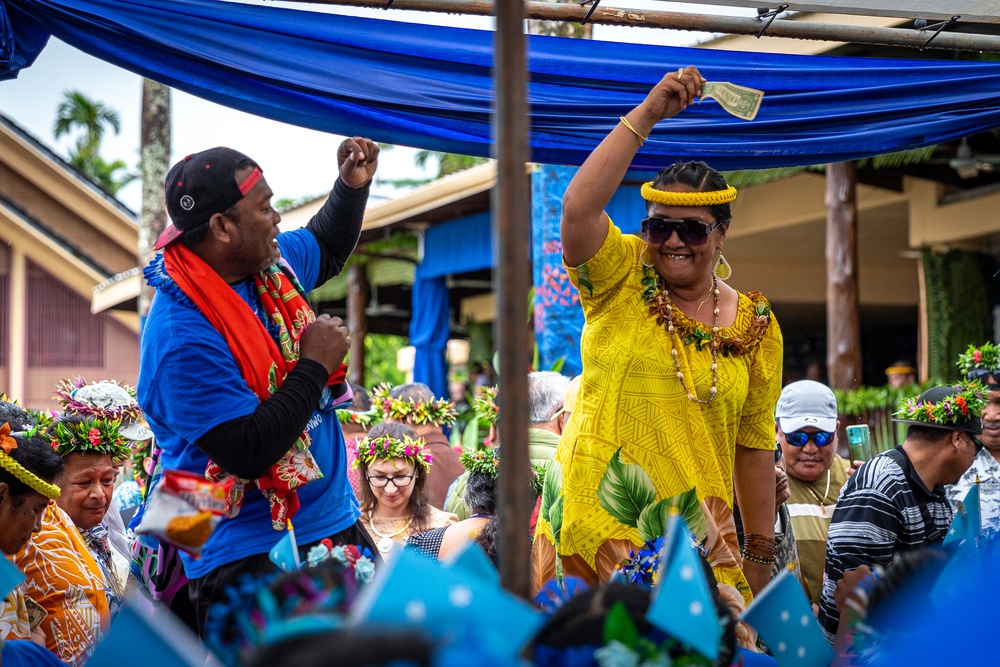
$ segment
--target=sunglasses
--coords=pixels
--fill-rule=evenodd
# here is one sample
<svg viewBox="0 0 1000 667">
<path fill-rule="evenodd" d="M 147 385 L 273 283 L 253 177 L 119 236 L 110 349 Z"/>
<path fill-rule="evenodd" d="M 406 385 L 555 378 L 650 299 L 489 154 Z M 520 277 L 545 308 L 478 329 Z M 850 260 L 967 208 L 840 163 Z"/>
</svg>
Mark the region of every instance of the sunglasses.
<svg viewBox="0 0 1000 667">
<path fill-rule="evenodd" d="M 646 217 L 641 222 L 641 230 L 648 243 L 655 244 L 661 244 L 666 242 L 675 231 L 684 245 L 695 246 L 704 245 L 712 232 L 724 224 L 720 222 L 710 225 L 700 220 L 694 219 L 677 219 L 653 217 Z"/>
<path fill-rule="evenodd" d="M 969 371 L 967 375 L 968 379 L 980 381 L 984 383 L 988 383 L 989 377 L 993 379 L 994 383 L 1000 384 L 1000 369 L 974 369 Z"/>
<path fill-rule="evenodd" d="M 818 448 L 827 445 L 833 440 L 835 434 L 832 432 L 818 431 L 814 433 L 809 433 L 802 431 L 797 431 L 785 434 L 785 438 L 788 443 L 797 447 L 804 447 L 811 439 Z"/>
</svg>

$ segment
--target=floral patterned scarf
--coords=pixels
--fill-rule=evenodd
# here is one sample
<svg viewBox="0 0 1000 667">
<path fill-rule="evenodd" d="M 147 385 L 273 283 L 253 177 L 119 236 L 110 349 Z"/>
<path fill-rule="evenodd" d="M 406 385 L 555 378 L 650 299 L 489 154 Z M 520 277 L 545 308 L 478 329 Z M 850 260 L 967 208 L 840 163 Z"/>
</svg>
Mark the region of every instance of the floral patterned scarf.
<svg viewBox="0 0 1000 667">
<path fill-rule="evenodd" d="M 164 269 L 215 329 L 223 335 L 249 388 L 263 401 L 270 397 L 280 386 L 299 358 L 299 339 L 316 317 L 306 299 L 304 291 L 290 270 L 280 262 L 252 277 L 262 309 L 277 331 L 277 342 L 247 303 L 210 267 L 192 251 L 179 242 L 164 249 Z M 296 489 L 323 476 L 309 450 L 311 439 L 307 431 L 303 431 L 290 450 L 261 477 L 253 481 L 269 501 L 273 529 L 283 531 L 300 506 Z M 231 516 L 236 516 L 243 499 L 243 488 L 250 480 L 241 480 L 233 486 Z M 205 476 L 217 482 L 232 476 L 210 460 Z M 344 382 L 346 366 L 342 365 L 331 377 L 330 384 Z"/>
</svg>

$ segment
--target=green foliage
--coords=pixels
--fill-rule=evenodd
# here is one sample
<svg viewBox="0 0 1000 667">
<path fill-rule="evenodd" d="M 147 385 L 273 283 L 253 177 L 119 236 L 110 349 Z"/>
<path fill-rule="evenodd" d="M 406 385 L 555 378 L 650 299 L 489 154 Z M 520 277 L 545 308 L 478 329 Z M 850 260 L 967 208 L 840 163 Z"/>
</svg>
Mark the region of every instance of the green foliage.
<svg viewBox="0 0 1000 667">
<path fill-rule="evenodd" d="M 68 151 L 68 162 L 100 187 L 114 196 L 121 188 L 139 177 L 137 172 L 128 170 L 127 166 L 122 160 L 106 161 L 100 155 L 101 141 L 109 128 L 116 134 L 120 133 L 121 121 L 117 111 L 101 102 L 93 100 L 80 91 L 65 91 L 62 99 L 57 108 L 53 131 L 57 139 L 73 133 L 78 133 L 76 145 Z"/>
<path fill-rule="evenodd" d="M 855 417 L 862 417 L 869 413 L 882 410 L 895 412 L 903 400 L 918 395 L 928 388 L 942 382 L 934 380 L 920 385 L 914 384 L 896 388 L 888 386 L 862 386 L 856 389 L 846 390 L 833 389 L 837 401 L 838 411 L 842 416 Z"/>
<path fill-rule="evenodd" d="M 396 355 L 397 351 L 408 344 L 407 337 L 384 334 L 374 334 L 370 333 L 365 336 L 365 376 L 366 382 L 369 387 L 387 382 L 394 386 L 406 382 L 405 374 L 396 368 Z"/>
<path fill-rule="evenodd" d="M 927 298 L 928 328 L 929 374 L 950 381 L 959 379 L 956 361 L 969 345 L 979 345 L 992 339 L 992 306 L 993 302 L 992 259 L 985 255 L 958 250 L 939 253 L 924 248 L 923 261 Z"/>
<path fill-rule="evenodd" d="M 834 389 L 839 414 L 845 418 L 853 418 L 853 423 L 865 423 L 870 425 L 872 432 L 873 454 L 885 451 L 903 442 L 905 438 L 906 426 L 892 421 L 893 414 L 897 411 L 904 400 L 918 395 L 930 387 L 942 384 L 942 380 L 932 379 L 922 384 L 913 384 L 897 388 L 887 386 L 864 386 L 850 390 L 842 390 Z"/>
<path fill-rule="evenodd" d="M 603 636 L 605 644 L 615 640 L 630 648 L 635 646 L 639 638 L 639 633 L 624 604 L 620 600 L 615 602 L 606 616 L 603 631 Z"/>
<path fill-rule="evenodd" d="M 489 158 L 485 158 L 438 151 L 426 150 L 420 150 L 415 156 L 415 162 L 416 166 L 423 168 L 427 166 L 428 160 L 433 159 L 437 161 L 438 167 L 436 178 L 440 178 L 447 175 L 455 173 L 479 164 L 487 162 Z"/>
<path fill-rule="evenodd" d="M 619 448 L 612 457 L 598 486 L 597 497 L 600 505 L 613 517 L 622 524 L 636 528 L 640 516 L 647 506 L 653 504 L 656 498 L 656 489 L 650 477 L 640 465 L 624 463 L 621 458 L 621 448 Z"/>
<path fill-rule="evenodd" d="M 760 185 L 784 179 L 807 171 L 812 172 L 825 173 L 826 164 L 767 169 L 722 172 L 728 184 L 738 188 Z M 933 145 L 925 147 L 869 157 L 858 160 L 855 165 L 859 168 L 870 166 L 875 169 L 900 167 L 908 164 L 917 163 L 930 158 L 937 147 Z"/>
<path fill-rule="evenodd" d="M 672 510 L 676 510 L 680 516 L 684 518 L 689 530 L 698 542 L 703 542 L 707 536 L 707 525 L 695 487 L 687 491 L 649 505 L 640 514 L 637 525 L 641 538 L 647 542 L 665 535 Z"/>
<path fill-rule="evenodd" d="M 274 204 L 274 209 L 281 213 L 307 204 L 326 195 L 306 195 L 296 198 L 278 198 Z"/>
</svg>

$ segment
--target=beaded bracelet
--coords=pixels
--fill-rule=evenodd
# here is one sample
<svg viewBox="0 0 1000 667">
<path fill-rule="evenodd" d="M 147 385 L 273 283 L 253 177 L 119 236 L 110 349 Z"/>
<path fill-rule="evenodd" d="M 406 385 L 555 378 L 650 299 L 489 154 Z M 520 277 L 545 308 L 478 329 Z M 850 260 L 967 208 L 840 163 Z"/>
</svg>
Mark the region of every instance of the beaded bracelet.
<svg viewBox="0 0 1000 667">
<path fill-rule="evenodd" d="M 771 557 L 772 558 L 761 557 L 746 551 L 744 549 L 741 553 L 743 559 L 756 563 L 766 565 L 771 565 L 773 566 L 775 562 L 775 558 Z"/>
<path fill-rule="evenodd" d="M 743 544 L 744 550 L 749 550 L 751 549 L 759 554 L 766 554 L 760 557 L 766 558 L 774 556 L 778 547 L 775 538 L 759 534 L 745 534 Z"/>
</svg>

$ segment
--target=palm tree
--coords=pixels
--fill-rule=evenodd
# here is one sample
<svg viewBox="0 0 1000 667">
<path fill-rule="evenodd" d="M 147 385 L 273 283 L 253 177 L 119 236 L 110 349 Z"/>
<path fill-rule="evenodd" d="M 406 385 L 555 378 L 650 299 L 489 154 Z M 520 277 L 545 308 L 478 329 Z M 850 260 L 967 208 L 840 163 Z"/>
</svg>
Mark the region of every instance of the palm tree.
<svg viewBox="0 0 1000 667">
<path fill-rule="evenodd" d="M 136 174 L 128 171 L 125 163 L 120 160 L 106 162 L 99 154 L 101 142 L 107 129 L 111 128 L 117 135 L 120 131 L 121 123 L 119 114 L 116 110 L 99 101 L 93 100 L 80 91 L 65 91 L 63 99 L 58 106 L 53 131 L 56 138 L 76 132 L 81 132 L 75 146 L 68 151 L 69 163 L 100 187 L 112 195 L 116 194 L 123 186 L 137 178 Z M 121 170 L 125 170 L 125 174 L 117 175 Z"/>
<path fill-rule="evenodd" d="M 93 100 L 80 91 L 65 91 L 63 98 L 57 108 L 57 115 L 54 127 L 54 136 L 58 139 L 79 129 L 83 129 L 83 135 L 78 139 L 75 152 L 84 160 L 97 155 L 106 129 L 109 125 L 116 135 L 120 132 L 121 121 L 117 111 L 99 101 Z"/>
<path fill-rule="evenodd" d="M 428 160 L 432 158 L 438 160 L 438 171 L 436 178 L 442 177 L 488 161 L 488 158 L 479 157 L 428 150 L 421 150 L 416 154 L 414 159 L 416 166 L 423 168 L 427 164 Z"/>
</svg>

